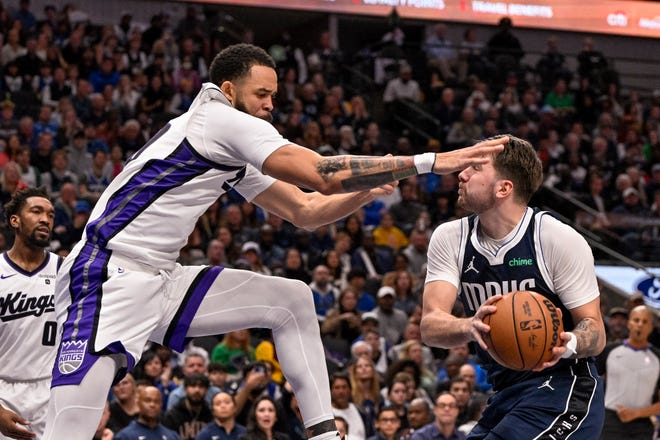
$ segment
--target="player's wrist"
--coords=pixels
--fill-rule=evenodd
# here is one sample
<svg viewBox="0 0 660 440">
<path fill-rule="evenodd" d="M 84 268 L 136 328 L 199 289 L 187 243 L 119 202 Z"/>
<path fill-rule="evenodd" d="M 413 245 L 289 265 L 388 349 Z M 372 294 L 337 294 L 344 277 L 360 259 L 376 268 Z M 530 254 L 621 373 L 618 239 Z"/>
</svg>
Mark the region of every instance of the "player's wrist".
<svg viewBox="0 0 660 440">
<path fill-rule="evenodd" d="M 418 154 L 413 156 L 414 160 L 414 164 L 418 174 L 424 174 L 432 172 L 436 157 L 436 153 L 427 152 L 429 153 Z"/>
<path fill-rule="evenodd" d="M 576 335 L 572 332 L 565 332 L 570 335 L 570 340 L 566 343 L 565 347 L 566 349 L 565 353 L 561 357 L 565 359 L 570 358 L 577 358 L 577 340 Z"/>
</svg>

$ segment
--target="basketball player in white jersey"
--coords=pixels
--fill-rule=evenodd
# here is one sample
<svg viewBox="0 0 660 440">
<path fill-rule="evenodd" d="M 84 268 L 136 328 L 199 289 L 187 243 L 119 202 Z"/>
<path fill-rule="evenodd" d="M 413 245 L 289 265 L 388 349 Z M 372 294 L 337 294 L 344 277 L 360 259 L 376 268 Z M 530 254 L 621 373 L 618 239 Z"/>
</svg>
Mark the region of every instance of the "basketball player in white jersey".
<svg viewBox="0 0 660 440">
<path fill-rule="evenodd" d="M 0 255 L 0 439 L 11 438 L 22 439 L 41 438 L 45 426 L 52 366 L 55 357 L 57 333 L 54 294 L 56 274 L 61 259 L 56 255 L 47 251 L 50 240 L 54 217 L 54 208 L 43 190 L 31 188 L 17 192 L 5 206 L 6 219 L 9 227 L 15 231 L 15 239 L 12 248 Z"/>
<path fill-rule="evenodd" d="M 324 157 L 284 139 L 270 123 L 273 97 L 278 88 L 274 62 L 264 50 L 251 45 L 241 44 L 228 47 L 216 56 L 210 70 L 211 83 L 206 83 L 186 113 L 172 120 L 132 157 L 97 202 L 81 239 L 63 264 L 57 287 L 57 320 L 63 327 L 62 339 L 55 365 L 45 439 L 88 440 L 96 429 L 110 385 L 136 364 L 147 339 L 182 351 L 188 338 L 254 327 L 271 328 L 283 372 L 296 393 L 309 439 L 324 440 L 338 436 L 330 403 L 329 384 L 311 289 L 300 281 L 214 266 L 180 266 L 175 261 L 200 215 L 224 193 L 233 188 L 248 200 L 308 230 L 336 221 L 373 200 L 376 195 L 392 192 L 395 181 L 421 173 L 445 173 L 484 162 L 486 156 L 501 149 L 502 140 L 490 141 L 462 150 L 439 154 L 427 153 L 412 157 Z M 314 190 L 305 193 L 299 187 Z"/>
</svg>

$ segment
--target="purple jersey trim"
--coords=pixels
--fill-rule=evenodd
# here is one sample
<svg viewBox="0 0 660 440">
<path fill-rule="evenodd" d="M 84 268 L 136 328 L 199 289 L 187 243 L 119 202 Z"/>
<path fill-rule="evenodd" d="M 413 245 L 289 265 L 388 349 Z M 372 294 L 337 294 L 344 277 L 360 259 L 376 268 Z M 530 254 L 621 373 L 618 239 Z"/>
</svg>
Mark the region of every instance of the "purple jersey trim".
<svg viewBox="0 0 660 440">
<path fill-rule="evenodd" d="M 192 283 L 181 304 L 172 322 L 166 332 L 164 339 L 163 344 L 178 352 L 182 352 L 187 341 L 186 337 L 192 321 L 198 310 L 200 305 L 206 294 L 217 277 L 224 268 L 220 266 L 209 266 L 201 271 Z"/>
</svg>

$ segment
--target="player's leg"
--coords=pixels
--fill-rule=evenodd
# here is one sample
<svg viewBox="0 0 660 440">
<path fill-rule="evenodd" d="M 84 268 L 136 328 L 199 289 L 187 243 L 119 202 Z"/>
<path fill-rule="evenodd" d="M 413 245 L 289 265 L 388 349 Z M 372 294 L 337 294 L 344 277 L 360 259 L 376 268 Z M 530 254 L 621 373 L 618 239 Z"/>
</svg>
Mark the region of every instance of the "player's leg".
<svg viewBox="0 0 660 440">
<path fill-rule="evenodd" d="M 470 432 L 467 437 L 468 440 L 512 440 L 510 439 L 504 438 L 493 432 L 488 428 L 480 424 L 476 424 Z"/>
<path fill-rule="evenodd" d="M 215 268 L 205 268 L 206 273 L 197 275 L 194 281 L 186 281 L 190 287 L 186 296 L 188 306 L 199 296 L 201 303 L 193 312 L 195 313 L 184 336 L 190 337 L 217 334 L 245 328 L 259 327 L 272 329 L 274 342 L 283 372 L 295 391 L 304 421 L 310 437 L 324 433 L 335 435 L 336 431 L 330 400 L 329 385 L 324 352 L 311 292 L 307 285 L 297 280 L 265 276 L 247 271 Z M 186 280 L 186 276 L 178 276 L 174 284 L 177 289 L 182 289 L 181 281 Z M 187 311 L 177 310 L 173 318 L 185 316 Z M 191 272 L 196 268 L 181 268 L 185 272 Z M 168 338 L 164 336 L 164 342 L 168 344 Z M 172 322 L 180 327 L 182 323 Z"/>
<path fill-rule="evenodd" d="M 545 376 L 533 378 L 500 391 L 491 398 L 488 407 L 484 410 L 481 420 L 467 439 L 496 440 L 514 438 L 547 439 L 581 438 L 595 439 L 599 437 L 603 422 L 603 394 L 602 383 L 598 378 L 594 368 L 584 360 L 580 360 L 570 369 L 552 372 Z"/>
<path fill-rule="evenodd" d="M 111 356 L 101 356 L 89 370 L 79 385 L 67 385 L 57 386 L 51 389 L 51 396 L 48 408 L 48 421 L 43 440 L 57 440 L 61 439 L 74 440 L 88 440 L 93 437 L 102 415 L 109 390 L 117 370 L 117 364 Z"/>
<path fill-rule="evenodd" d="M 163 295 L 161 287 L 165 284 L 165 279 L 157 271 L 146 272 L 135 266 L 128 267 L 107 252 L 86 246 L 76 258 L 65 260 L 60 271 L 56 289 L 58 323 L 61 327 L 61 340 L 54 367 L 45 438 L 54 440 L 67 439 L 87 439 L 92 438 L 100 420 L 109 388 L 120 370 L 130 369 L 139 359 L 145 344 L 154 328 L 158 326 Z"/>
</svg>

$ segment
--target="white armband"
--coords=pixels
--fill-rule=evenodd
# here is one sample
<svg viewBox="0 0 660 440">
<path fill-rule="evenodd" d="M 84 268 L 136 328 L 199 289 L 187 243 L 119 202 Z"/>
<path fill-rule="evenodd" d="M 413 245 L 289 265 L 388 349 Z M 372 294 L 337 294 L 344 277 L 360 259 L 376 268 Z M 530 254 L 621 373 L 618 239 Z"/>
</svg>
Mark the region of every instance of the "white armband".
<svg viewBox="0 0 660 440">
<path fill-rule="evenodd" d="M 424 174 L 432 172 L 436 157 L 436 153 L 432 153 L 428 153 L 418 154 L 413 156 L 414 158 L 414 164 L 419 175 L 420 174 Z"/>
<path fill-rule="evenodd" d="M 570 335 L 571 339 L 566 343 L 565 349 L 566 347 L 566 351 L 562 356 L 562 358 L 568 358 L 575 357 L 577 354 L 576 347 L 577 349 L 577 339 L 574 333 L 570 332 L 566 332 Z"/>
</svg>

